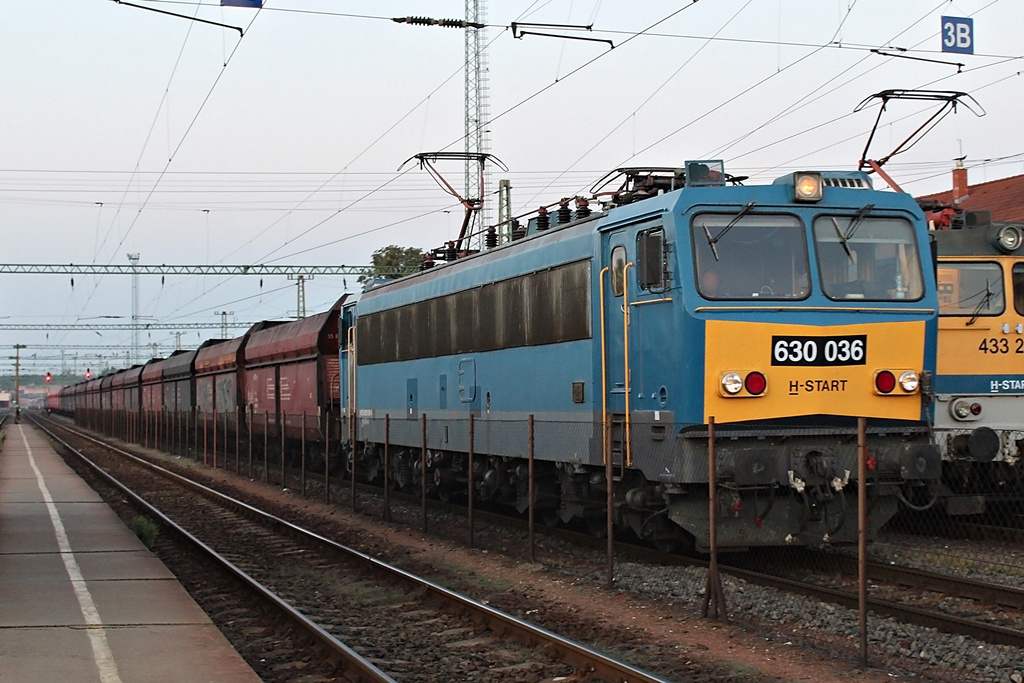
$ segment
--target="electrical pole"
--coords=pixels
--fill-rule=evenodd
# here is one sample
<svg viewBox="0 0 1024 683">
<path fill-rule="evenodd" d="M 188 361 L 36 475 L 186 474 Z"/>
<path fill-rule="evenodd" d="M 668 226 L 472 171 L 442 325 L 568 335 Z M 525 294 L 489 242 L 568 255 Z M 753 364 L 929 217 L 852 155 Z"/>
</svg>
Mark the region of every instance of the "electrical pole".
<svg viewBox="0 0 1024 683">
<path fill-rule="evenodd" d="M 297 300 L 296 319 L 302 319 L 306 317 L 305 281 L 314 279 L 313 274 L 299 274 L 295 275 L 289 274 L 287 279 L 296 281 L 297 285 Z"/>
<path fill-rule="evenodd" d="M 135 359 L 139 360 L 139 275 L 137 267 L 140 257 L 140 253 L 129 253 L 127 256 L 132 266 L 132 323 L 133 327 L 132 336 L 132 351 Z"/>
<path fill-rule="evenodd" d="M 219 311 L 214 313 L 221 316 L 221 336 L 224 340 L 228 338 L 228 316 L 234 315 L 234 311 Z"/>
<path fill-rule="evenodd" d="M 465 198 L 476 198 L 482 185 L 484 192 L 479 198 L 483 207 L 478 211 L 473 212 L 472 218 L 476 223 L 467 227 L 466 233 L 469 237 L 467 248 L 482 247 L 481 227 L 490 224 L 490 216 L 486 201 L 487 183 L 485 164 L 478 161 L 479 155 L 489 153 L 489 130 L 487 84 L 486 42 L 484 23 L 486 19 L 486 0 L 466 0 L 465 7 L 465 98 L 465 130 L 464 147 L 466 155 L 465 168 Z"/>
<path fill-rule="evenodd" d="M 15 379 L 14 403 L 16 407 L 20 405 L 20 350 L 28 346 L 21 344 L 15 344 L 14 348 L 16 352 Z"/>
</svg>

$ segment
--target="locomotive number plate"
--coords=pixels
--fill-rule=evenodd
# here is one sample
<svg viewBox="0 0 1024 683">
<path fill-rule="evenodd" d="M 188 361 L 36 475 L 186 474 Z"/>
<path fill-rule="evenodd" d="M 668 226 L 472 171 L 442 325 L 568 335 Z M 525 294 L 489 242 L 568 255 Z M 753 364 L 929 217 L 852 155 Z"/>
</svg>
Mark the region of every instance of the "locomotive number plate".
<svg viewBox="0 0 1024 683">
<path fill-rule="evenodd" d="M 772 366 L 838 366 L 865 365 L 867 352 L 866 343 L 866 335 L 849 335 L 820 337 L 808 336 L 772 336 Z"/>
</svg>

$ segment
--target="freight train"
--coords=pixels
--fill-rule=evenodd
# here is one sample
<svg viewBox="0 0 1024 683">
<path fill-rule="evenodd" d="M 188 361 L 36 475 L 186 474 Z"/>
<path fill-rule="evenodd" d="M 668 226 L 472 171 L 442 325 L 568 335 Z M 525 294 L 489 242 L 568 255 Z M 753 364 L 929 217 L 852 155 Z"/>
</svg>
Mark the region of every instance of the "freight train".
<svg viewBox="0 0 1024 683">
<path fill-rule="evenodd" d="M 534 469 L 533 506 L 544 520 L 604 529 L 607 489 L 612 486 L 614 523 L 659 546 L 709 548 L 709 423 L 715 423 L 719 549 L 847 543 L 857 540 L 856 489 L 865 485 L 871 506 L 869 534 L 895 515 L 900 501 L 924 498 L 939 481 L 942 457 L 930 438 L 929 382 L 935 367 L 938 302 L 924 214 L 904 193 L 876 191 L 863 172 L 800 172 L 764 185 L 744 185 L 714 159 L 672 168 L 620 169 L 621 185 L 557 203 L 557 210 L 508 225 L 510 240 L 488 239 L 485 251 L 440 249 L 416 275 L 375 284 L 356 301 L 342 300 L 318 323 L 261 324 L 237 340 L 210 342 L 203 348 L 145 366 L 139 371 L 140 420 L 146 420 L 146 378 L 163 388 L 163 411 L 205 416 L 218 409 L 234 431 L 279 429 L 297 435 L 284 397 L 296 384 L 285 368 L 290 354 L 316 360 L 316 413 L 341 417 L 320 420 L 308 439 L 328 449 L 344 471 L 397 488 L 416 488 L 424 479 L 432 494 L 447 498 L 463 495 L 472 479 L 475 500 L 523 511 L 530 505 L 530 469 Z M 114 399 L 113 377 L 66 388 L 60 400 L 86 424 L 107 424 L 136 409 L 132 399 Z M 868 418 L 869 478 L 857 481 L 857 420 Z"/>
<path fill-rule="evenodd" d="M 928 207 L 936 229 L 931 233 L 937 244 L 937 275 L 940 311 L 937 366 L 934 384 L 936 399 L 934 414 L 935 440 L 943 456 L 943 475 L 935 493 L 950 515 L 981 514 L 993 503 L 1019 503 L 1024 495 L 1024 247 L 1024 225 L 993 224 L 987 212 L 962 212 L 949 207 Z"/>
<path fill-rule="evenodd" d="M 340 388 L 339 376 L 338 317 L 345 296 L 328 311 L 292 322 L 266 321 L 257 324 L 235 339 L 210 339 L 194 350 L 176 352 L 170 356 L 61 389 L 57 412 L 74 417 L 77 423 L 138 442 L 181 448 L 191 446 L 215 453 L 233 452 L 251 439 L 272 449 L 274 457 L 294 461 L 304 449 L 312 464 L 322 463 L 330 437 L 337 438 Z"/>
<path fill-rule="evenodd" d="M 523 510 L 529 506 L 528 457 L 535 463 L 533 504 L 546 519 L 603 527 L 607 486 L 613 486 L 615 523 L 658 545 L 708 548 L 708 423 L 718 422 L 716 449 L 719 548 L 853 542 L 857 537 L 855 487 L 868 486 L 872 534 L 896 512 L 899 500 L 918 497 L 940 478 L 941 457 L 929 437 L 929 407 L 922 387 L 934 370 L 938 304 L 923 212 L 907 194 L 875 191 L 869 176 L 860 172 L 791 173 L 765 186 L 743 186 L 715 160 L 689 162 L 680 169 L 623 169 L 621 186 L 574 202 L 569 198 L 512 230 L 512 241 L 479 253 L 437 252 L 448 261 L 409 277 L 375 287 L 341 310 L 341 400 L 348 410 L 345 456 L 365 480 L 385 476 L 393 486 L 417 485 L 422 449 L 427 449 L 428 485 L 442 498 L 458 494 L 472 475 L 478 499 Z M 856 422 L 867 417 L 870 475 L 863 483 L 856 479 Z M 603 210 L 591 214 L 588 201 L 597 197 Z M 383 472 L 384 443 L 388 445 L 390 472 Z M 613 461 L 613 482 L 604 475 L 608 458 Z"/>
</svg>

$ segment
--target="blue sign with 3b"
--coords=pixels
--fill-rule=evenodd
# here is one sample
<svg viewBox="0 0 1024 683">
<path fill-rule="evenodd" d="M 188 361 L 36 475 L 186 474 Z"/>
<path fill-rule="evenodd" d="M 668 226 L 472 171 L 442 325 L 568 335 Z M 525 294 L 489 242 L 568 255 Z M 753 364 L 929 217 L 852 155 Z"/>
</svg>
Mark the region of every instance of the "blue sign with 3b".
<svg viewBox="0 0 1024 683">
<path fill-rule="evenodd" d="M 942 52 L 969 54 L 974 54 L 974 42 L 973 19 L 968 18 L 950 17 L 942 16 Z"/>
</svg>

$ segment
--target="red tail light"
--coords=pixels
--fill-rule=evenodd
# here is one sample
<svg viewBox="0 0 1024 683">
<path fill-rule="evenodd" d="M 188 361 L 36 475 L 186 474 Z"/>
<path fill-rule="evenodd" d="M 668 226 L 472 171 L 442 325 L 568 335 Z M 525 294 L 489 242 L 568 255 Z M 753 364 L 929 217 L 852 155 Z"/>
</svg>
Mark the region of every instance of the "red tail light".
<svg viewBox="0 0 1024 683">
<path fill-rule="evenodd" d="M 883 394 L 889 394 L 895 389 L 896 383 L 896 378 L 894 374 L 887 370 L 885 370 L 878 373 L 875 378 L 875 386 L 878 391 Z"/>
<path fill-rule="evenodd" d="M 755 371 L 748 374 L 745 379 L 744 384 L 746 391 L 752 395 L 761 395 L 766 389 L 766 377 L 760 372 Z"/>
</svg>

